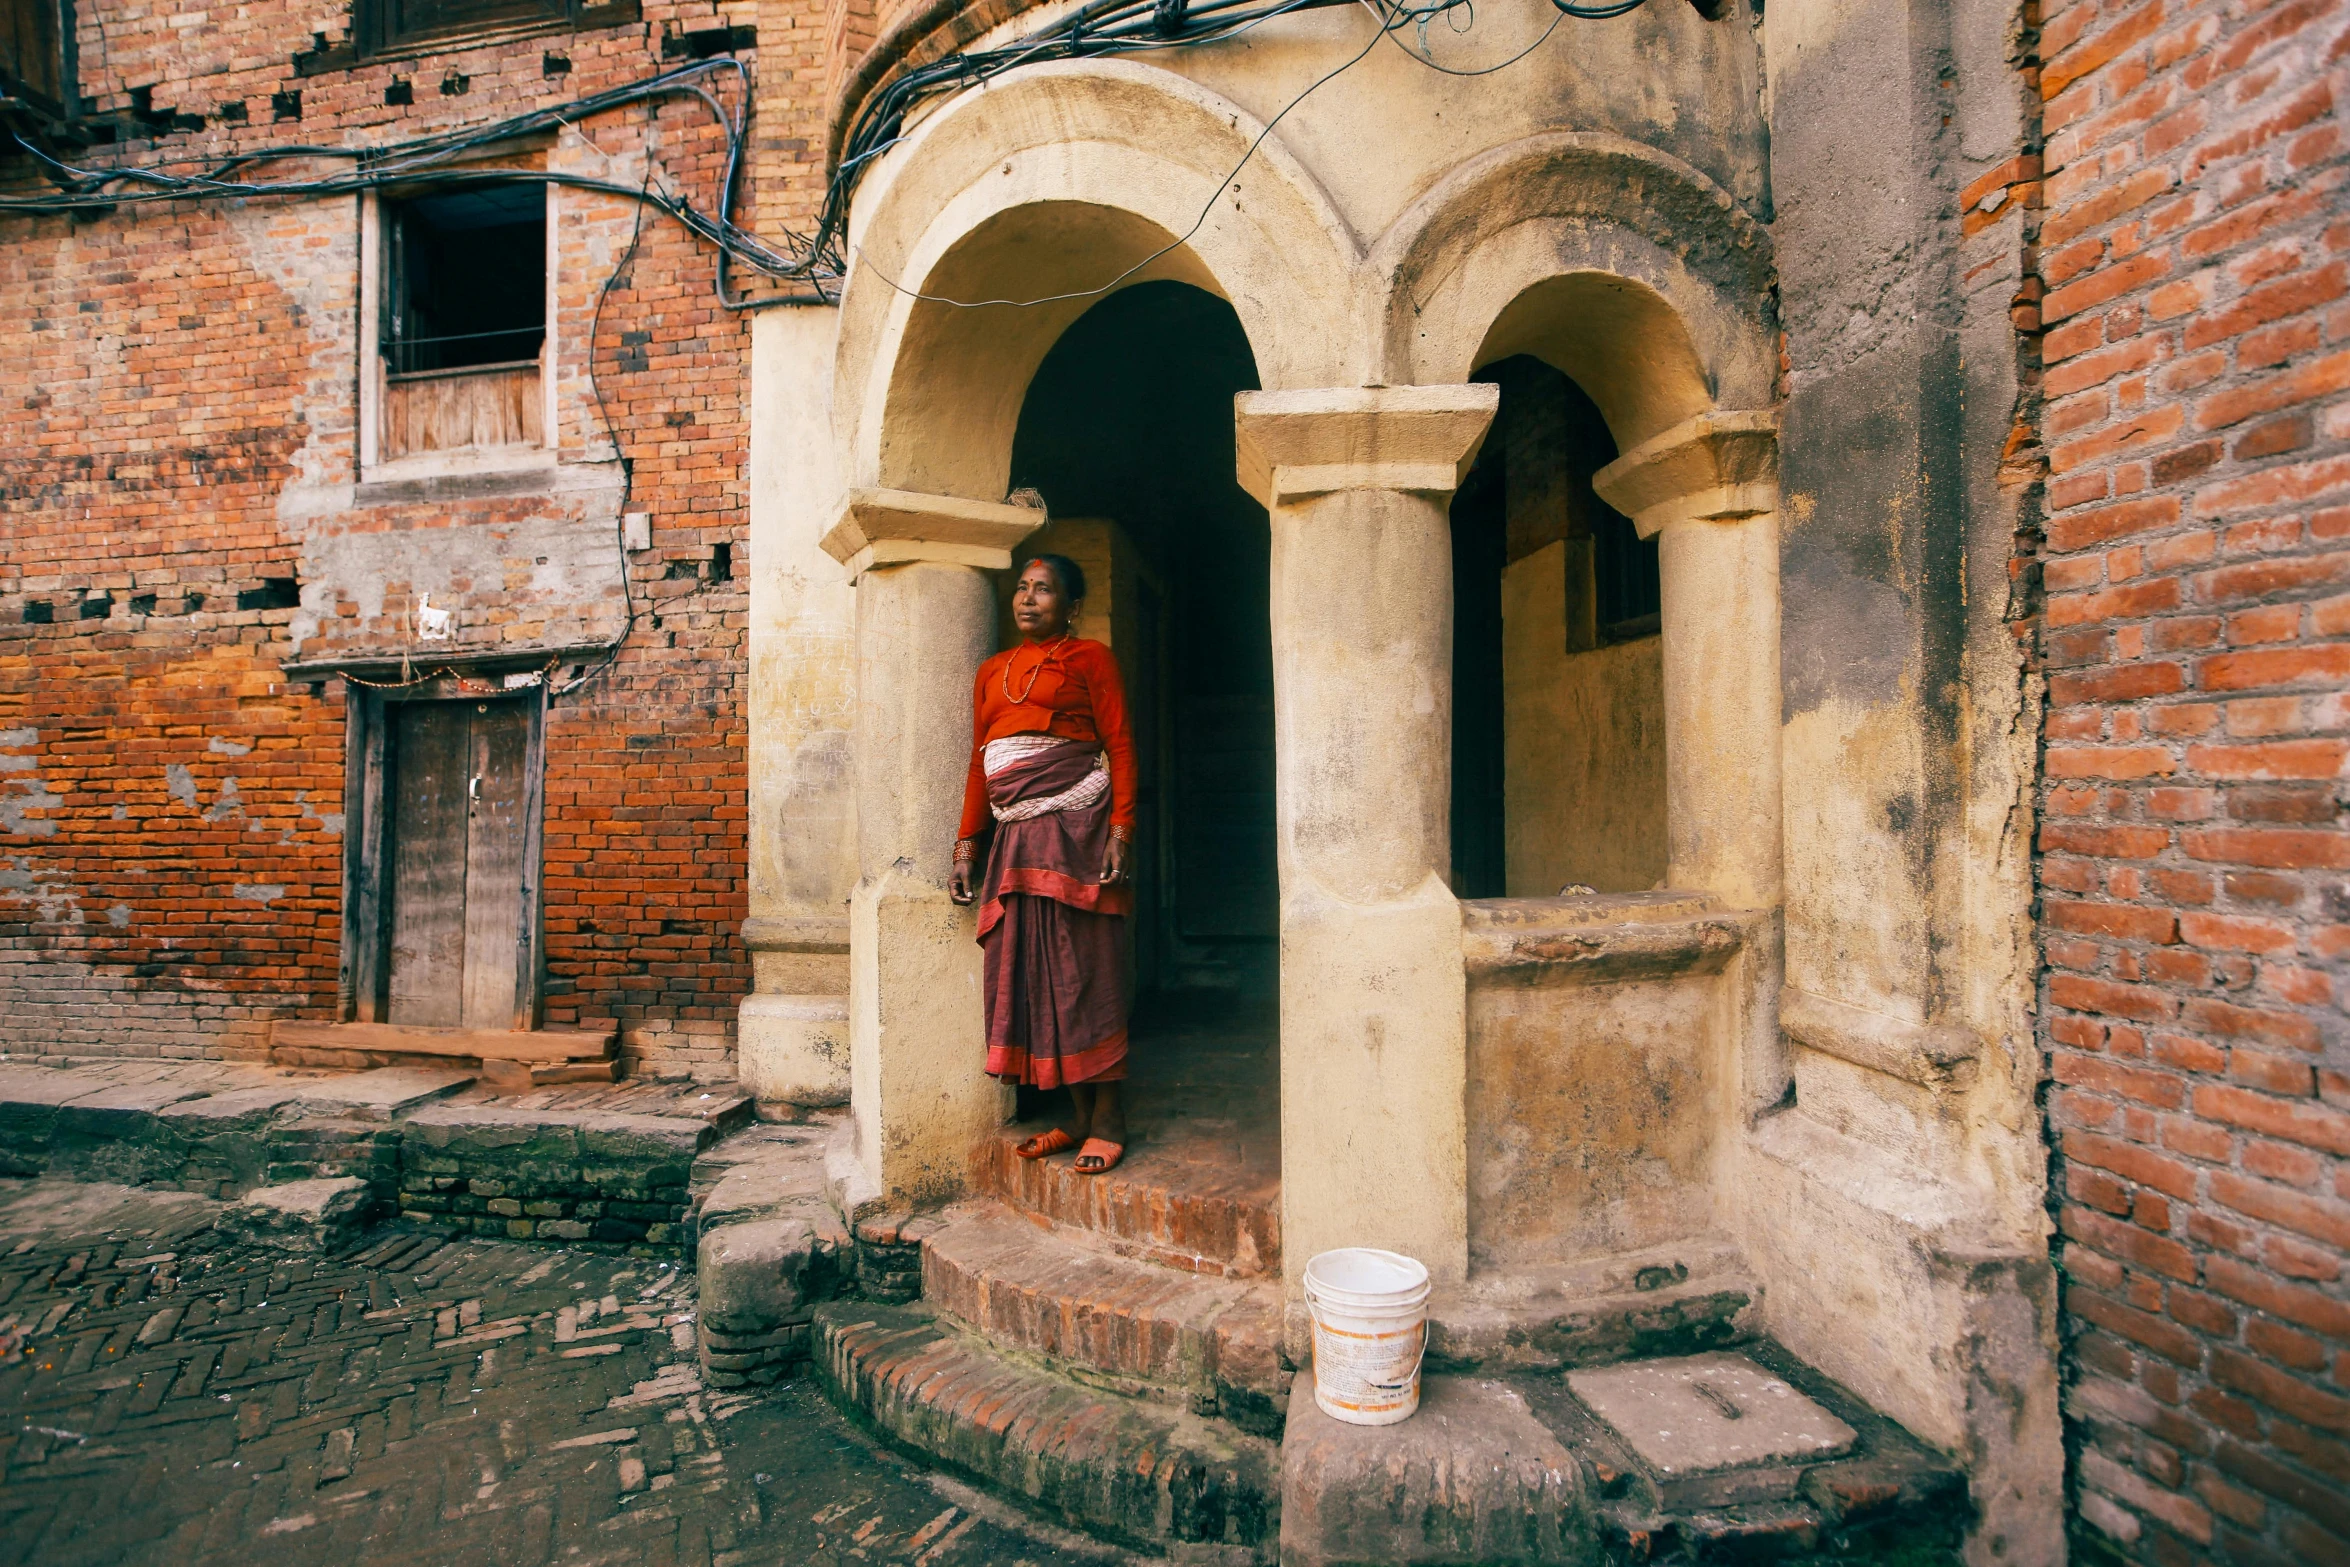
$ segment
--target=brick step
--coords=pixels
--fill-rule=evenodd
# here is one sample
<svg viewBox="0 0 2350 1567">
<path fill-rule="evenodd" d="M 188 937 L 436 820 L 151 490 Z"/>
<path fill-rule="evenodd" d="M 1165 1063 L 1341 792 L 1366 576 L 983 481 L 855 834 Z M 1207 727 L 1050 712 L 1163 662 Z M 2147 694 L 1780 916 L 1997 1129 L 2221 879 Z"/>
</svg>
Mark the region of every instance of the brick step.
<svg viewBox="0 0 2350 1567">
<path fill-rule="evenodd" d="M 922 1239 L 923 1302 L 999 1346 L 1040 1356 L 1081 1380 L 1103 1383 L 1112 1390 L 1187 1404 L 1197 1413 L 1217 1412 L 1262 1435 L 1278 1435 L 1289 1381 L 1278 1360 L 1281 1320 L 1278 1287 L 1269 1281 L 1242 1281 L 1171 1269 L 1112 1253 L 995 1201 L 950 1210 Z"/>
<path fill-rule="evenodd" d="M 1103 1175 L 1077 1174 L 1071 1154 L 1033 1161 L 1021 1159 L 1012 1151 L 1022 1139 L 1047 1127 L 1024 1123 L 983 1141 L 975 1159 L 974 1186 L 1011 1206 L 1065 1228 L 1090 1231 L 1133 1255 L 1186 1271 L 1240 1278 L 1280 1273 L 1279 1178 L 1238 1166 L 1216 1146 L 1194 1138 L 1138 1136 L 1119 1167 Z"/>
<path fill-rule="evenodd" d="M 1095 1535 L 1149 1551 L 1179 1552 L 1189 1561 L 1272 1562 L 1279 1540 L 1281 1464 L 1274 1444 L 1165 1405 L 1107 1394 L 994 1354 L 920 1309 L 852 1302 L 821 1305 L 814 1312 L 815 1358 L 820 1378 L 836 1404 L 895 1444 Z"/>
</svg>

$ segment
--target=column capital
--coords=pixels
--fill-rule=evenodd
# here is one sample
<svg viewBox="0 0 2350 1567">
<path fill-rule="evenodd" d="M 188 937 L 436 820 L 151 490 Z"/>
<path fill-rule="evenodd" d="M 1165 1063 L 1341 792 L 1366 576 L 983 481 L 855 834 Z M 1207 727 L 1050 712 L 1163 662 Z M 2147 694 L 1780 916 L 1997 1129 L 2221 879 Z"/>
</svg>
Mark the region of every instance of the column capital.
<svg viewBox="0 0 2350 1567">
<path fill-rule="evenodd" d="M 819 542 L 824 551 L 843 564 L 852 582 L 871 568 L 924 561 L 958 564 L 989 570 L 1009 569 L 1012 549 L 1047 520 L 1043 510 L 1000 503 L 890 489 L 852 489 L 845 498 L 837 521 Z"/>
<path fill-rule="evenodd" d="M 1487 382 L 1454 385 L 1338 388 L 1244 392 L 1235 398 L 1237 471 L 1240 484 L 1268 508 L 1346 489 L 1450 494 L 1465 475 L 1498 409 L 1499 388 Z"/>
<path fill-rule="evenodd" d="M 1641 538 L 1651 537 L 1668 524 L 1686 521 L 1735 521 L 1778 509 L 1777 415 L 1774 410 L 1710 411 L 1649 439 L 1595 473 L 1592 485 L 1602 501 L 1632 519 Z"/>
</svg>

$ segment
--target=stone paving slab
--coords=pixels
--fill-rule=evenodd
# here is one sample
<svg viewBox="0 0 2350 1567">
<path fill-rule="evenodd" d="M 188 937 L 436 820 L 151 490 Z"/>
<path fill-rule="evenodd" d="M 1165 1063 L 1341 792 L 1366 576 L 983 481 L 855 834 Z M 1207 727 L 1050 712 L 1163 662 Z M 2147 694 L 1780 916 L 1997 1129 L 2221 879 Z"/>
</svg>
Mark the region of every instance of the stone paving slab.
<svg viewBox="0 0 2350 1567">
<path fill-rule="evenodd" d="M 296 1087 L 297 1100 L 303 1110 L 312 1115 L 387 1120 L 461 1090 L 475 1081 L 472 1072 L 407 1068 L 387 1068 L 347 1074 L 304 1079 Z"/>
<path fill-rule="evenodd" d="M 1568 1373 L 1568 1386 L 1581 1401 L 1619 1433 L 1660 1476 L 1684 1476 L 1769 1463 L 1838 1456 L 1851 1449 L 1858 1435 L 1852 1427 L 1743 1355 L 1719 1353 L 1640 1362 Z"/>
<path fill-rule="evenodd" d="M 202 1135 L 236 1123 L 267 1121 L 282 1107 L 297 1104 L 301 1097 L 299 1086 L 289 1084 L 231 1090 L 173 1104 L 159 1111 L 160 1118 L 188 1135 Z"/>
<path fill-rule="evenodd" d="M 0 1562 L 59 1567 L 271 1567 L 278 1562 L 390 1567 L 664 1564 L 961 1567 L 1074 1567 L 1106 1556 L 928 1479 L 858 1437 L 801 1380 L 751 1397 L 713 1392 L 696 1372 L 690 1276 L 655 1261 L 402 1231 L 378 1232 L 341 1256 L 296 1259 L 241 1246 L 213 1227 L 220 1205 L 191 1196 L 92 1184 L 0 1181 L 0 1344 L 29 1334 L 24 1349 L 0 1352 Z"/>
</svg>

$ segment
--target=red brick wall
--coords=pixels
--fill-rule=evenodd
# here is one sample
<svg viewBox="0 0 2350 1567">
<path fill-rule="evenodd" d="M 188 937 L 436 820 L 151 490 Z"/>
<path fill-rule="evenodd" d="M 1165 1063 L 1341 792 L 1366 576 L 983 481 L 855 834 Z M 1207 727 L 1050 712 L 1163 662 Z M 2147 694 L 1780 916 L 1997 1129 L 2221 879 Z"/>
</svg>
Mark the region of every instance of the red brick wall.
<svg viewBox="0 0 2350 1567">
<path fill-rule="evenodd" d="M 2076 1533 L 2084 1548 L 2146 1562 L 2350 1560 L 2350 1060 L 2339 981 L 2350 949 L 2350 835 L 2343 820 L 2350 675 L 2350 228 L 2343 121 L 2350 6 L 2338 0 L 2078 0 L 2047 6 L 2041 36 L 2046 185 L 2038 264 L 2043 281 L 2047 719 L 2039 875 L 2045 934 L 2045 1011 L 2067 1306 Z"/>
<path fill-rule="evenodd" d="M 0 218 L 0 793 L 0 1051 L 41 1054 L 250 1052 L 270 1018 L 332 1016 L 339 945 L 343 728 L 341 682 L 287 680 L 279 668 L 322 612 L 359 625 L 366 606 L 238 609 L 238 595 L 303 573 L 304 545 L 323 530 L 497 521 L 500 502 L 464 502 L 353 517 L 358 204 L 350 199 L 129 209 L 91 220 Z M 654 1069 L 730 1074 L 731 1015 L 750 973 L 735 931 L 744 906 L 745 465 L 748 322 L 713 301 L 713 252 L 654 213 L 606 302 L 592 352 L 595 380 L 635 472 L 630 508 L 652 514 L 655 546 L 629 565 L 637 625 L 618 664 L 556 703 L 549 719 L 546 833 L 549 1020 L 618 1019 L 628 1051 Z M 133 161 L 210 156 L 278 140 L 371 141 L 493 119 L 652 74 L 664 33 L 754 22 L 753 7 L 654 4 L 643 26 L 519 41 L 299 79 L 290 66 L 321 13 L 284 4 L 243 7 L 192 30 L 164 17 L 83 8 L 84 91 L 103 112 L 147 102 L 207 117 L 207 127 L 100 152 Z M 566 454 L 589 456 L 605 434 L 576 367 L 598 292 L 628 243 L 627 203 L 564 195 L 581 262 L 561 276 Z M 712 189 L 724 144 L 696 105 L 662 110 L 659 159 L 667 177 L 697 193 Z M 585 127 L 601 151 L 625 158 L 642 143 L 646 115 L 632 109 Z M 272 120 L 272 93 L 300 91 L 300 119 Z M 383 102 L 395 78 L 415 83 L 412 107 Z M 712 550 L 733 549 L 733 575 L 711 579 Z M 30 167 L 18 159 L 0 180 L 29 189 Z M 569 57 L 569 74 L 546 73 L 547 52 Z"/>
</svg>

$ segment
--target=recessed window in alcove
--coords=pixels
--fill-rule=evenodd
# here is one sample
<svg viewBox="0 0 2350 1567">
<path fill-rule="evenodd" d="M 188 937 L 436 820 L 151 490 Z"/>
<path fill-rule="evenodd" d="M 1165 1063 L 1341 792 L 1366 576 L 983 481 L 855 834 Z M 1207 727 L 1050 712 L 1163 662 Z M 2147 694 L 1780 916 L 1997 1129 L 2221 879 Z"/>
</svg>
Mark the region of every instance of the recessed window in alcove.
<svg viewBox="0 0 2350 1567">
<path fill-rule="evenodd" d="M 1570 378 L 1540 359 L 1520 354 L 1485 367 L 1475 378 L 1500 386 L 1500 412 L 1452 507 L 1455 592 L 1452 852 L 1455 890 L 1463 897 L 1549 897 L 1577 884 L 1602 892 L 1639 891 L 1661 884 L 1667 863 L 1658 551 L 1592 492 L 1592 475 L 1618 455 L 1598 408 Z"/>
</svg>

